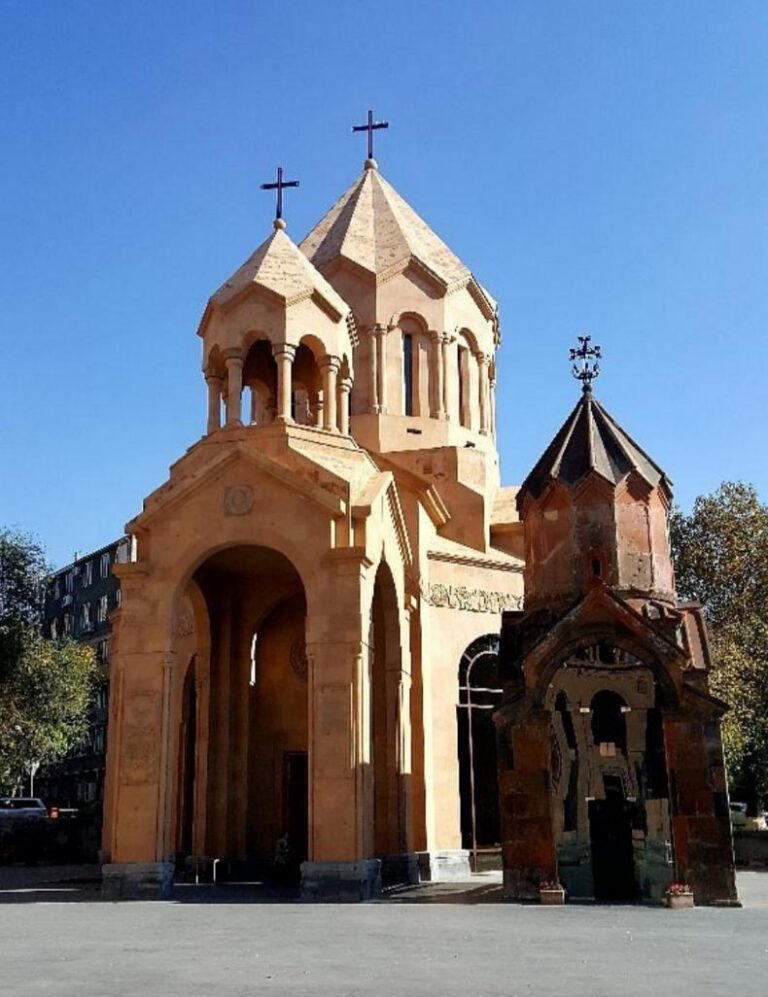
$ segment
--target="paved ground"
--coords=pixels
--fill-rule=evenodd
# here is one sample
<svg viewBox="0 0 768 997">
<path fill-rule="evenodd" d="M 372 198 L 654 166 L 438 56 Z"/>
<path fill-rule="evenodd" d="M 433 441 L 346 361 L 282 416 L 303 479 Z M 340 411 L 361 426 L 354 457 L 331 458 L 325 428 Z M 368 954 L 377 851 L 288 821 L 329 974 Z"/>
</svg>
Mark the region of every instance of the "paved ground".
<svg viewBox="0 0 768 997">
<path fill-rule="evenodd" d="M 495 875 L 489 873 L 462 887 L 437 886 L 400 894 L 376 904 L 311 906 L 285 902 L 255 887 L 181 888 L 174 902 L 106 904 L 97 900 L 91 867 L 64 869 L 0 869 L 0 993 L 13 997 L 44 994 L 87 997 L 233 995 L 422 995 L 574 997 L 620 997 L 641 995 L 765 997 L 768 992 L 768 873 L 746 872 L 738 877 L 744 909 L 675 911 L 623 906 L 523 907 L 499 903 Z"/>
</svg>

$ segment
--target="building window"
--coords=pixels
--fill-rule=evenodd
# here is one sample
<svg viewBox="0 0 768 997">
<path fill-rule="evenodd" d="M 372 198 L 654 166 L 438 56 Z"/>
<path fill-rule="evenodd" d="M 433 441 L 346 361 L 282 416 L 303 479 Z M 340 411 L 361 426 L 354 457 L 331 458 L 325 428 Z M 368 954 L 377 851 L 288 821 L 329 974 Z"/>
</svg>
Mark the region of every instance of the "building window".
<svg viewBox="0 0 768 997">
<path fill-rule="evenodd" d="M 97 659 L 100 664 L 105 664 L 109 661 L 108 652 L 108 640 L 102 640 L 98 642 L 97 649 Z"/>
<path fill-rule="evenodd" d="M 110 557 L 109 552 L 104 552 L 100 558 L 100 577 L 103 579 L 109 577 L 110 567 Z"/>
<path fill-rule="evenodd" d="M 98 616 L 97 618 L 99 623 L 103 623 L 107 621 L 108 607 L 108 597 L 106 594 L 99 597 L 98 606 Z"/>
<path fill-rule="evenodd" d="M 81 610 L 82 616 L 82 625 L 84 629 L 91 627 L 91 604 L 88 602 L 82 604 Z"/>
<path fill-rule="evenodd" d="M 56 577 L 54 584 L 54 598 L 58 600 L 61 596 L 61 589 L 60 578 Z"/>
<path fill-rule="evenodd" d="M 74 580 L 74 576 L 72 571 L 68 571 L 65 576 L 65 587 L 66 593 L 71 594 L 73 591 Z"/>
<path fill-rule="evenodd" d="M 70 613 L 65 613 L 63 619 L 63 625 L 64 635 L 70 635 L 72 628 L 72 621 Z"/>
<path fill-rule="evenodd" d="M 81 583 L 84 588 L 91 585 L 93 581 L 93 563 L 90 561 L 86 561 L 81 568 Z"/>
<path fill-rule="evenodd" d="M 119 588 L 115 591 L 114 598 L 115 607 L 119 608 L 122 603 L 122 596 L 121 591 Z"/>
<path fill-rule="evenodd" d="M 58 636 L 58 630 L 57 621 L 55 618 L 50 621 L 50 638 L 55 640 Z"/>
<path fill-rule="evenodd" d="M 406 331 L 403 335 L 403 367 L 404 389 L 404 412 L 406 416 L 412 416 L 414 412 L 413 371 L 414 360 L 413 355 L 413 335 Z"/>
</svg>

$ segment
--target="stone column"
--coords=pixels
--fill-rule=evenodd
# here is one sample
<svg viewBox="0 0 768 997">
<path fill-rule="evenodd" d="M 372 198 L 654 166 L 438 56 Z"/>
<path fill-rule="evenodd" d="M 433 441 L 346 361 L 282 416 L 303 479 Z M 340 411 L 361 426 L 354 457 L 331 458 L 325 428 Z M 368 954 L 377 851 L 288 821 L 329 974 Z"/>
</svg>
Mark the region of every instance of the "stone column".
<svg viewBox="0 0 768 997">
<path fill-rule="evenodd" d="M 490 436 L 495 442 L 496 436 L 495 393 L 495 370 L 489 370 L 489 409 L 490 407 L 489 420 Z"/>
<path fill-rule="evenodd" d="M 337 375 L 341 365 L 339 358 L 327 355 L 320 359 L 319 364 L 323 379 L 323 428 L 327 431 L 337 431 Z"/>
<path fill-rule="evenodd" d="M 374 333 L 377 352 L 377 395 L 379 410 L 382 414 L 387 412 L 387 360 L 386 339 L 387 329 L 381 325 L 376 325 L 374 329 Z"/>
<path fill-rule="evenodd" d="M 219 375 L 211 373 L 206 373 L 205 378 L 208 391 L 208 407 L 207 430 L 209 434 L 220 428 L 220 408 L 222 389 L 222 379 Z"/>
<path fill-rule="evenodd" d="M 227 393 L 226 402 L 227 416 L 226 425 L 228 429 L 242 425 L 241 410 L 243 355 L 239 349 L 224 350 L 224 356 L 227 372 Z"/>
<path fill-rule="evenodd" d="M 444 377 L 443 362 L 440 333 L 431 332 L 432 350 L 432 362 L 430 372 L 431 416 L 438 419 L 446 419 L 446 414 L 443 402 L 443 385 Z"/>
<path fill-rule="evenodd" d="M 449 396 L 448 377 L 449 361 L 448 349 L 449 345 L 453 340 L 449 334 L 443 334 L 440 341 L 442 378 L 442 400 L 443 418 L 449 419 Z"/>
<path fill-rule="evenodd" d="M 489 427 L 488 410 L 488 357 L 480 351 L 476 355 L 479 374 L 479 398 L 480 434 L 487 435 Z"/>
<path fill-rule="evenodd" d="M 369 411 L 373 414 L 378 414 L 380 410 L 378 388 L 378 343 L 375 331 L 372 327 L 368 332 L 369 338 L 369 346 L 370 400 Z"/>
<path fill-rule="evenodd" d="M 277 393 L 275 421 L 285 423 L 292 422 L 291 409 L 292 375 L 292 366 L 296 351 L 296 347 L 286 343 L 280 343 L 272 345 L 272 352 L 277 364 Z"/>
<path fill-rule="evenodd" d="M 370 843 L 370 821 L 366 819 L 366 782 L 371 766 L 369 715 L 370 687 L 365 640 L 368 630 L 365 596 L 373 587 L 370 563 L 355 556 L 327 557 L 317 592 L 308 592 L 309 610 L 306 627 L 307 651 L 309 662 L 309 717 L 310 819 L 309 860 L 302 865 L 302 896 L 304 900 L 348 901 L 369 899 L 381 892 L 380 860 L 372 857 Z"/>
<path fill-rule="evenodd" d="M 351 378 L 342 378 L 339 383 L 339 394 L 338 398 L 339 414 L 339 430 L 344 435 L 349 435 L 350 403 L 350 396 L 353 382 Z"/>
<path fill-rule="evenodd" d="M 736 891 L 732 834 L 719 717 L 682 716 L 671 713 L 663 718 L 664 740 L 670 787 L 670 811 L 674 858 L 675 878 L 692 886 L 696 905 L 740 906 Z"/>
<path fill-rule="evenodd" d="M 551 799 L 549 789 L 549 763 L 551 747 L 550 716 L 548 711 L 539 710 L 516 716 L 512 710 L 500 722 L 499 781 L 503 874 L 503 894 L 506 899 L 525 900 L 539 900 L 539 883 L 558 879 L 557 861 L 551 815 Z"/>
</svg>

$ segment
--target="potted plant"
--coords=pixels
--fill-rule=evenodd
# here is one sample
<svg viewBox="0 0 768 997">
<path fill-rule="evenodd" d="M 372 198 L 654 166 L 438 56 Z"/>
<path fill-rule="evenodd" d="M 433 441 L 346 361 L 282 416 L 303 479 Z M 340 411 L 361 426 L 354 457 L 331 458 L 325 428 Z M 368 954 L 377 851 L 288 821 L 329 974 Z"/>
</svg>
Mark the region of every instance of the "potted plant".
<svg viewBox="0 0 768 997">
<path fill-rule="evenodd" d="M 665 894 L 666 906 L 671 909 L 692 908 L 694 905 L 694 894 L 689 884 L 682 882 L 673 882 L 667 889 Z"/>
<path fill-rule="evenodd" d="M 563 886 L 556 880 L 545 880 L 539 883 L 539 896 L 541 905 L 563 905 L 565 901 L 565 892 Z"/>
</svg>

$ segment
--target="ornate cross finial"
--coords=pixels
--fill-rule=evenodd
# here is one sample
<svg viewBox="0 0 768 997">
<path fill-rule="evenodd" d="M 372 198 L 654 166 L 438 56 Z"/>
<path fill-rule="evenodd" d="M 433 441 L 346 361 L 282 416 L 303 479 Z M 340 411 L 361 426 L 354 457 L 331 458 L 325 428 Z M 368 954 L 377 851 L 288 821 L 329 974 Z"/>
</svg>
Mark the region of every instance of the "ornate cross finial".
<svg viewBox="0 0 768 997">
<path fill-rule="evenodd" d="M 294 188 L 299 186 L 299 180 L 287 181 L 283 181 L 283 167 L 277 167 L 277 182 L 261 183 L 261 190 L 277 190 L 275 224 L 275 228 L 284 228 L 286 224 L 282 221 L 283 207 L 283 190 L 286 188 Z"/>
<path fill-rule="evenodd" d="M 600 374 L 599 361 L 602 355 L 600 346 L 590 346 L 591 336 L 577 336 L 580 346 L 570 349 L 569 357 L 572 363 L 572 376 L 582 382 L 582 390 L 586 393 L 591 392 L 592 381 Z"/>
<path fill-rule="evenodd" d="M 365 131 L 368 133 L 367 156 L 368 162 L 374 163 L 373 150 L 373 134 L 376 129 L 389 129 L 389 123 L 385 121 L 374 122 L 372 110 L 368 110 L 368 119 L 366 124 L 351 127 L 353 132 L 358 132 Z"/>
</svg>

